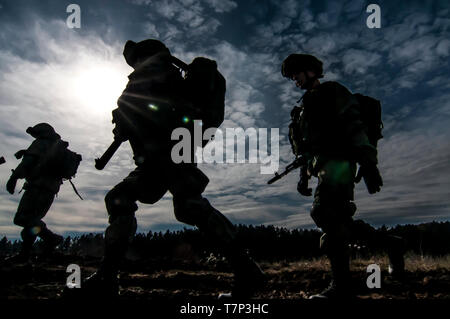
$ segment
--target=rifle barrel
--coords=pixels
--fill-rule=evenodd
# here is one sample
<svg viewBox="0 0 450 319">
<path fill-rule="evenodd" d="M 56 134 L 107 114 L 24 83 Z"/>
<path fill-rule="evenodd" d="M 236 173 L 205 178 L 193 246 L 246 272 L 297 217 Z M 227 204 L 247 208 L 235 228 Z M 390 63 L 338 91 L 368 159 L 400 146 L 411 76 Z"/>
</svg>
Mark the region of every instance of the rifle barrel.
<svg viewBox="0 0 450 319">
<path fill-rule="evenodd" d="M 285 176 L 293 170 L 305 164 L 305 161 L 303 157 L 299 157 L 301 158 L 298 158 L 294 161 L 288 165 L 287 165 L 285 169 L 281 174 L 275 173 L 275 176 L 266 183 L 271 184 Z"/>
<path fill-rule="evenodd" d="M 95 159 L 95 168 L 99 170 L 102 170 L 106 165 L 118 149 L 122 143 L 122 141 L 115 139 L 101 157 L 97 159 Z"/>
</svg>

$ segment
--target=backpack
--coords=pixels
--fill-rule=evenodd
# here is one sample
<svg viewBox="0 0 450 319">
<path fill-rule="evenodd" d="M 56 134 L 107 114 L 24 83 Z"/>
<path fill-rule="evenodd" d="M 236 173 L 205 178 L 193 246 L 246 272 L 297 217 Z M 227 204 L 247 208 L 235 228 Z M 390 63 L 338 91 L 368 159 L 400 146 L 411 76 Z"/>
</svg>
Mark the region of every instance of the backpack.
<svg viewBox="0 0 450 319">
<path fill-rule="evenodd" d="M 357 93 L 353 94 L 358 103 L 357 108 L 359 112 L 362 123 L 363 121 L 364 130 L 368 138 L 370 144 L 371 144 L 376 148 L 379 140 L 383 137 L 382 133 L 383 125 L 381 115 L 382 111 L 380 101 L 368 96 Z M 291 112 L 291 122 L 289 126 L 289 140 L 295 155 L 299 155 L 302 151 L 302 139 L 300 129 L 299 129 L 301 114 L 303 107 L 295 106 Z"/>
<path fill-rule="evenodd" d="M 363 122 L 365 127 L 365 131 L 371 144 L 376 147 L 379 140 L 383 137 L 382 133 L 383 125 L 381 115 L 382 111 L 380 101 L 375 99 L 371 97 L 357 93 L 353 94 L 357 100 L 359 105 L 359 110 L 362 122 Z"/>
<path fill-rule="evenodd" d="M 188 99 L 194 106 L 199 111 L 199 115 L 203 123 L 203 130 L 210 128 L 218 128 L 222 123 L 224 119 L 226 85 L 226 81 L 222 74 L 218 71 L 216 61 L 202 57 L 198 57 L 193 60 L 193 62 L 187 66 L 187 72 L 184 81 L 184 88 Z"/>
<path fill-rule="evenodd" d="M 41 163 L 46 169 L 54 175 L 64 179 L 69 180 L 76 176 L 77 170 L 82 159 L 81 155 L 68 149 L 68 143 L 62 140 L 58 140 L 52 146 L 47 155 L 44 159 L 45 163 Z"/>
<path fill-rule="evenodd" d="M 147 141 L 151 139 L 157 140 L 159 135 L 162 139 L 169 138 L 173 128 L 184 126 L 191 128 L 192 120 L 202 120 L 202 133 L 209 128 L 218 128 L 222 123 L 224 119 L 226 80 L 217 69 L 217 63 L 213 60 L 201 57 L 197 57 L 188 65 L 172 56 L 172 63 L 185 73 L 184 79 L 181 75 L 176 76 L 173 70 L 162 61 L 153 60 L 150 64 L 155 72 L 140 73 L 140 81 L 131 81 L 118 101 L 118 107 L 113 112 L 113 122 L 116 126 L 113 132 L 125 140 L 133 136 L 138 136 Z M 140 98 L 155 88 L 150 85 L 152 78 L 158 79 L 161 72 L 167 72 L 169 81 L 174 81 L 170 85 L 174 90 L 168 98 L 154 100 Z M 209 141 L 202 141 L 204 146 Z"/>
</svg>

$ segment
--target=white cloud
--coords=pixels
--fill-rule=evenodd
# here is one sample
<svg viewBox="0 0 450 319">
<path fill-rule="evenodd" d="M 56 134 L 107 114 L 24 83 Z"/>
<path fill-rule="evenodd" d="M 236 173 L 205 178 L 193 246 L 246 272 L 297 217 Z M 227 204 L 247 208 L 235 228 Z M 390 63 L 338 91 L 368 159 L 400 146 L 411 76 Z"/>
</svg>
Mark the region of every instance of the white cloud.
<svg viewBox="0 0 450 319">
<path fill-rule="evenodd" d="M 280 63 L 291 52 L 301 52 L 315 54 L 324 61 L 326 80 L 338 79 L 351 89 L 379 97 L 383 102 L 386 138 L 380 142 L 380 168 L 386 183 L 382 192 L 372 196 L 368 195 L 363 184 L 358 185 L 356 197 L 360 215 L 378 223 L 430 220 L 434 217 L 448 218 L 448 146 L 448 117 L 450 110 L 448 91 L 449 20 L 444 9 L 434 17 L 428 13 L 388 15 L 391 20 L 377 33 L 346 21 L 346 16 L 355 20 L 363 4 L 328 2 L 322 13 L 314 10 L 309 1 L 300 3 L 294 0 L 272 3 L 273 11 L 241 12 L 256 24 L 236 35 L 237 40 L 246 40 L 241 47 L 219 38 L 219 27 L 227 28 L 218 14 L 240 9 L 235 1 L 164 0 L 160 1 L 135 0 L 147 14 L 145 22 L 135 21 L 148 36 L 162 39 L 175 55 L 189 63 L 195 56 L 205 56 L 216 60 L 220 70 L 227 79 L 226 118 L 221 128 L 280 126 L 280 166 L 284 167 L 293 157 L 286 139 L 287 124 L 290 110 L 302 93 L 280 76 Z M 0 105 L 0 138 L 7 163 L 1 166 L 0 179 L 5 181 L 17 162 L 12 155 L 17 150 L 28 146 L 32 139 L 24 132 L 26 127 L 41 121 L 51 122 L 73 149 L 82 153 L 84 158 L 75 181 L 85 200 L 81 203 L 68 185 L 64 185 L 46 220 L 56 231 L 103 231 L 107 221 L 103 195 L 134 168 L 130 147 L 124 144 L 103 172 L 93 169 L 93 159 L 100 155 L 112 139 L 110 117 L 121 88 L 114 88 L 115 93 L 99 112 L 74 90 L 79 71 L 87 74 L 101 65 L 116 72 L 123 86 L 131 69 L 125 64 L 121 55 L 123 43 L 106 44 L 94 33 L 69 31 L 62 22 L 33 20 L 24 29 L 4 25 L 2 36 L 17 38 L 10 50 L 0 49 Z M 308 212 L 313 198 L 301 198 L 295 191 L 298 176 L 295 172 L 269 187 L 266 183 L 270 176 L 260 174 L 260 164 L 200 164 L 211 180 L 205 194 L 212 204 L 236 222 L 246 221 L 291 227 L 312 226 Z M 171 194 L 167 195 L 155 205 L 140 205 L 137 213 L 140 232 L 162 225 L 179 225 L 172 213 Z M 11 224 L 20 195 L 10 196 L 2 188 L 0 208 L 5 212 L 0 218 L 0 234 L 16 237 L 21 229 Z M 404 103 L 401 98 L 413 89 L 418 91 L 416 104 Z M 427 92 L 420 91 L 421 79 L 426 79 Z M 23 53 L 22 58 L 12 53 L 19 49 Z"/>
<path fill-rule="evenodd" d="M 371 52 L 360 50 L 351 49 L 344 53 L 342 59 L 343 63 L 345 72 L 350 74 L 354 73 L 365 74 L 370 67 L 378 66 L 380 64 L 381 58 L 379 54 Z"/>
</svg>

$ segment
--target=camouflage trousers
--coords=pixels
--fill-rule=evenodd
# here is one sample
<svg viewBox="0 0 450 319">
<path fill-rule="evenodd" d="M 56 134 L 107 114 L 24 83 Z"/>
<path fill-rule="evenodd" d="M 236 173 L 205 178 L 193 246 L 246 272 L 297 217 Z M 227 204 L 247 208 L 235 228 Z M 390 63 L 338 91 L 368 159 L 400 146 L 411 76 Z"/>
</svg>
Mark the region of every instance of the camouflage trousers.
<svg viewBox="0 0 450 319">
<path fill-rule="evenodd" d="M 209 181 L 207 177 L 193 164 L 177 164 L 154 163 L 143 167 L 138 167 L 133 171 L 120 183 L 107 193 L 105 200 L 106 207 L 109 215 L 109 225 L 105 232 L 105 263 L 117 264 L 123 258 L 129 242 L 133 237 L 137 228 L 135 213 L 138 208 L 136 201 L 147 204 L 153 204 L 160 200 L 168 190 L 173 194 L 173 203 L 175 216 L 178 221 L 197 227 L 222 246 L 228 246 L 235 238 L 235 228 L 229 220 L 209 203 L 207 199 L 201 196 Z"/>
</svg>

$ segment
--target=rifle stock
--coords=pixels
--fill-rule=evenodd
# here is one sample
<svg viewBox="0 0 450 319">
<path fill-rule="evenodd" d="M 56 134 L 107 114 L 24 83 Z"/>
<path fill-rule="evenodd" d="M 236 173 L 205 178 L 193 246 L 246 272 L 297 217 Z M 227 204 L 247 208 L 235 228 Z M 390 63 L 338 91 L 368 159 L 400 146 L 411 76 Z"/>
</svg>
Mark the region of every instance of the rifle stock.
<svg viewBox="0 0 450 319">
<path fill-rule="evenodd" d="M 106 165 L 121 145 L 122 141 L 118 139 L 114 139 L 114 140 L 108 148 L 100 158 L 95 159 L 95 168 L 98 170 L 102 170 Z"/>
</svg>

